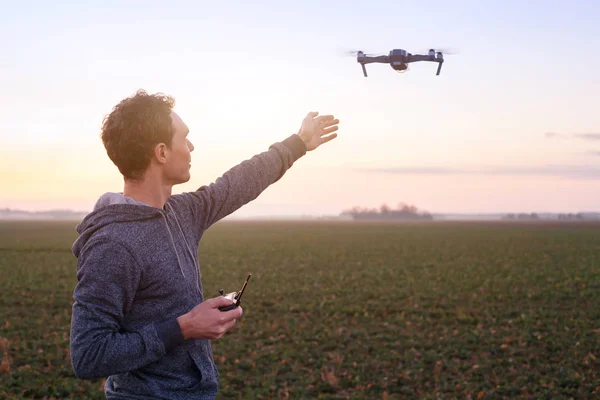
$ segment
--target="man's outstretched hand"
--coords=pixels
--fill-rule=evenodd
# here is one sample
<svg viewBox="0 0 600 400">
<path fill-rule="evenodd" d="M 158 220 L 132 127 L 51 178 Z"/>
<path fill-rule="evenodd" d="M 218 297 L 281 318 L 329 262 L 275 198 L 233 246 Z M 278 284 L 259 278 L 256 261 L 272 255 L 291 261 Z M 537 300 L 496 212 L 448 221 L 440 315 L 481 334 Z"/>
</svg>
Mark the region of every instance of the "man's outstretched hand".
<svg viewBox="0 0 600 400">
<path fill-rule="evenodd" d="M 303 121 L 300 129 L 298 135 L 304 142 L 308 151 L 314 150 L 322 144 L 326 143 L 336 138 L 338 127 L 339 120 L 334 118 L 333 115 L 326 115 L 318 116 L 318 112 L 309 112 Z"/>
</svg>

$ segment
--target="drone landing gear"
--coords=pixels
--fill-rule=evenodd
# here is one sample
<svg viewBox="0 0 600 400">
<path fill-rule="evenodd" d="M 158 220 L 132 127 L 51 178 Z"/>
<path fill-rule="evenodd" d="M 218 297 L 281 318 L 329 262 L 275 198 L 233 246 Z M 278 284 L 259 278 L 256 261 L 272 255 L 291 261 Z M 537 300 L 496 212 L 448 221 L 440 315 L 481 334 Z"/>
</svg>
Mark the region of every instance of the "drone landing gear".
<svg viewBox="0 0 600 400">
<path fill-rule="evenodd" d="M 439 75 L 441 70 L 443 61 L 440 61 L 438 64 L 437 72 L 436 75 Z"/>
<path fill-rule="evenodd" d="M 364 76 L 367 77 L 367 74 L 365 64 L 361 64 Z"/>
</svg>

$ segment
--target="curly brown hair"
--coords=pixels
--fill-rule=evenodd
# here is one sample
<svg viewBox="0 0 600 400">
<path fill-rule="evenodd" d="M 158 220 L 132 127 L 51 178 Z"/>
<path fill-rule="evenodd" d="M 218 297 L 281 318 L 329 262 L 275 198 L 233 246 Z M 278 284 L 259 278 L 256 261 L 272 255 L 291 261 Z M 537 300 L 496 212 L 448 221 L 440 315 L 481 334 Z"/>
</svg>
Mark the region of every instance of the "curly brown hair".
<svg viewBox="0 0 600 400">
<path fill-rule="evenodd" d="M 159 93 L 151 95 L 143 90 L 138 90 L 135 95 L 124 99 L 114 107 L 111 113 L 105 117 L 103 121 L 101 137 L 109 157 L 118 168 L 125 178 L 135 180 L 141 179 L 150 162 L 155 144 L 164 143 L 170 148 L 173 136 L 172 121 L 170 114 L 175 102 L 172 97 Z"/>
</svg>

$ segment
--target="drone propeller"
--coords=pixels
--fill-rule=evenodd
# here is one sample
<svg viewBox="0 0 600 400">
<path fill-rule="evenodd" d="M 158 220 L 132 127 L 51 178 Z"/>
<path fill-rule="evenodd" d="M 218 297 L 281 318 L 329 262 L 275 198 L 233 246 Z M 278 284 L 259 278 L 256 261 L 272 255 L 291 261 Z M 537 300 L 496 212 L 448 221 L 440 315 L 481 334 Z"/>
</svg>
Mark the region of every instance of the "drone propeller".
<svg viewBox="0 0 600 400">
<path fill-rule="evenodd" d="M 368 53 L 361 50 L 346 50 L 342 52 L 344 55 L 356 57 L 359 52 L 361 52 L 366 56 L 374 56 L 377 54 L 373 53 Z"/>
<path fill-rule="evenodd" d="M 430 48 L 417 52 L 421 54 L 426 54 L 430 51 L 432 50 L 437 53 L 438 52 L 439 52 L 445 55 L 455 55 L 459 53 L 458 51 L 454 49 L 442 48 Z"/>
</svg>

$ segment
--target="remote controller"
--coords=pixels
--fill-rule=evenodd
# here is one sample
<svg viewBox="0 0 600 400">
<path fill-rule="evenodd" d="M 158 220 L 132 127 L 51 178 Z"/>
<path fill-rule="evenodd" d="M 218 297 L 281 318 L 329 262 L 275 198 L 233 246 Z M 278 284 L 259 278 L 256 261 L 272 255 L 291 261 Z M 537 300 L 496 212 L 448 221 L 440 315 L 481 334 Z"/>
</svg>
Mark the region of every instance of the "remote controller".
<svg viewBox="0 0 600 400">
<path fill-rule="evenodd" d="M 243 285 L 242 289 L 238 292 L 232 292 L 225 295 L 223 289 L 220 289 L 219 292 L 221 295 L 226 297 L 233 301 L 233 304 L 227 306 L 223 306 L 219 307 L 220 312 L 221 311 L 228 311 L 234 309 L 238 307 L 241 301 L 241 298 L 249 280 L 251 276 L 251 272 L 247 278 Z"/>
</svg>

